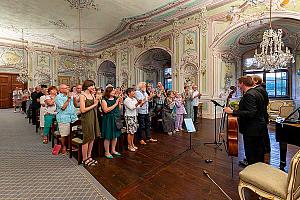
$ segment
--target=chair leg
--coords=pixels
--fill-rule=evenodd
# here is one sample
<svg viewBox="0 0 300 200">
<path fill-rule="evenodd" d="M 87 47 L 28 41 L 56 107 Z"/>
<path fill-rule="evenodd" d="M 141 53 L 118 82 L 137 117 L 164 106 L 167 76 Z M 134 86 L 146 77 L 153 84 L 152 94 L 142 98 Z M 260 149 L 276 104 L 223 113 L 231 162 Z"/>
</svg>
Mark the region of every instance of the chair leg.
<svg viewBox="0 0 300 200">
<path fill-rule="evenodd" d="M 78 148 L 78 165 L 80 165 L 82 161 L 82 145 L 79 145 Z"/>
<path fill-rule="evenodd" d="M 241 200 L 246 200 L 245 197 L 244 190 L 244 186 L 240 184 L 238 185 L 238 189 L 239 195 Z"/>
<path fill-rule="evenodd" d="M 51 140 L 52 148 L 54 148 L 54 134 L 51 134 Z"/>
<path fill-rule="evenodd" d="M 51 141 L 52 137 L 51 138 L 52 132 L 52 128 L 50 128 L 48 135 L 48 140 Z"/>
<path fill-rule="evenodd" d="M 105 139 L 101 138 L 99 140 L 99 156 L 102 157 L 103 157 L 105 153 L 103 152 L 105 152 L 104 147 L 104 140 Z"/>
<path fill-rule="evenodd" d="M 68 143 L 69 147 L 69 158 L 72 158 L 72 146 L 71 133 L 70 134 L 68 137 L 68 142 L 69 144 Z"/>
</svg>

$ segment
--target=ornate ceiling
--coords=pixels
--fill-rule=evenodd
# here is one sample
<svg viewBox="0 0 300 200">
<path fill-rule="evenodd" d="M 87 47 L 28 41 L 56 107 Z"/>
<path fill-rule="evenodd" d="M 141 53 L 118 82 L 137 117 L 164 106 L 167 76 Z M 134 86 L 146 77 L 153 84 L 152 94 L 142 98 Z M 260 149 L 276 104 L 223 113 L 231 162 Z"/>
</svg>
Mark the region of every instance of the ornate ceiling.
<svg viewBox="0 0 300 200">
<path fill-rule="evenodd" d="M 239 57 L 245 53 L 249 51 L 257 48 L 261 42 L 264 31 L 269 28 L 268 21 L 258 21 L 249 26 L 245 25 L 237 28 L 219 45 L 218 50 L 224 52 L 224 56 L 228 54 L 231 54 L 228 59 L 234 59 L 234 57 Z M 278 29 L 283 29 L 283 40 L 285 45 L 292 49 L 300 49 L 300 30 L 299 21 L 294 19 L 282 18 L 274 18 L 272 24 L 273 29 L 277 30 Z"/>
<path fill-rule="evenodd" d="M 23 30 L 25 40 L 37 41 L 62 46 L 72 46 L 73 41 L 79 41 L 79 13 L 77 9 L 72 9 L 68 1 L 62 0 L 0 0 L 0 11 L 1 15 L 0 22 L 0 37 L 16 39 L 22 39 L 22 28 Z M 92 9 L 83 9 L 81 14 L 82 40 L 86 43 L 91 43 L 101 38 L 114 31 L 118 26 L 122 19 L 143 14 L 158 8 L 174 2 L 174 0 L 150 0 L 146 1 L 140 0 L 95 0 L 95 3 L 98 4 L 98 10 Z"/>
<path fill-rule="evenodd" d="M 81 26 L 82 40 L 86 50 L 92 50 L 100 48 L 106 43 L 108 39 L 115 39 L 120 36 L 135 33 L 147 26 L 147 28 L 155 25 L 166 23 L 174 16 L 178 14 L 182 14 L 188 9 L 203 2 L 203 0 L 110 0 L 95 0 L 98 9 L 81 9 Z M 79 47 L 78 42 L 80 37 L 79 32 L 79 10 L 72 8 L 69 2 L 65 0 L 0 0 L 0 11 L 1 15 L 0 22 L 0 37 L 19 40 L 23 38 L 30 41 L 50 44 L 65 48 L 76 49 Z"/>
</svg>

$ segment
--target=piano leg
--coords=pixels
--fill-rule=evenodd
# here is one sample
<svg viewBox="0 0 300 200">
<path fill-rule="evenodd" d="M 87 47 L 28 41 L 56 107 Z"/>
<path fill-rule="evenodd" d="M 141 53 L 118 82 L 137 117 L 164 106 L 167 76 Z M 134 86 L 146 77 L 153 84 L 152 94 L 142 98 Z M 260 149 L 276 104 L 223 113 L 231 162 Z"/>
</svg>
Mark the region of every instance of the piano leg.
<svg viewBox="0 0 300 200">
<path fill-rule="evenodd" d="M 287 143 L 281 142 L 279 142 L 280 148 L 280 169 L 284 171 L 284 169 L 286 166 L 286 161 L 287 147 Z"/>
</svg>

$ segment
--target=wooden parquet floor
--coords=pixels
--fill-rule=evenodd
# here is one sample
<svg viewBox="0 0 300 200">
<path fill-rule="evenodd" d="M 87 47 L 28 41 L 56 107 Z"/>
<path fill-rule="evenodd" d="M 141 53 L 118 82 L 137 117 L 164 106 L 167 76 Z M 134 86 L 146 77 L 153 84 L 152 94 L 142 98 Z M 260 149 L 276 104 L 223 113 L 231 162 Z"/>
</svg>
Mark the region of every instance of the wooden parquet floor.
<svg viewBox="0 0 300 200">
<path fill-rule="evenodd" d="M 97 158 L 100 164 L 95 167 L 86 168 L 112 195 L 118 199 L 138 200 L 143 199 L 186 199 L 190 200 L 194 199 L 207 200 L 221 200 L 226 198 L 218 188 L 203 174 L 203 170 L 207 170 L 212 178 L 216 181 L 231 198 L 235 200 L 239 199 L 237 190 L 238 180 L 238 173 L 244 168 L 238 167 L 238 161 L 243 159 L 244 152 L 243 148 L 242 137 L 239 138 L 239 158 L 233 158 L 233 177 L 231 177 L 231 158 L 227 156 L 223 146 L 221 147 L 222 151 L 214 149 L 214 145 L 204 145 L 204 143 L 213 141 L 214 133 L 214 120 L 202 119 L 198 125 L 198 131 L 192 135 L 192 150 L 189 149 L 189 137 L 188 133 L 181 133 L 171 136 L 153 132 L 153 137 L 160 141 L 155 144 L 148 144 L 144 146 L 137 146 L 140 148 L 135 152 L 123 151 L 121 157 L 110 160 L 103 158 Z M 270 125 L 269 129 L 272 148 L 271 157 L 271 164 L 277 167 L 279 166 L 279 146 L 275 139 L 274 127 Z M 299 147 L 289 145 L 288 148 L 287 158 L 288 164 L 293 155 L 296 153 Z M 257 199 L 257 196 L 247 191 L 247 199 Z M 210 163 L 206 163 L 204 159 L 210 159 L 214 161 Z"/>
</svg>

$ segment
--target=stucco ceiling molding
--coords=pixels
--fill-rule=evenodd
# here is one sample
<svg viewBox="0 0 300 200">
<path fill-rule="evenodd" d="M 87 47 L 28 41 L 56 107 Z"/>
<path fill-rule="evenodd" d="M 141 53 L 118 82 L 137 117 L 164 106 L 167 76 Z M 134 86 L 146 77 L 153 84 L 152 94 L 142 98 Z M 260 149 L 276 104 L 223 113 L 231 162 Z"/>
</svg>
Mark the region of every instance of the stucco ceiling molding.
<svg viewBox="0 0 300 200">
<path fill-rule="evenodd" d="M 152 18 L 163 13 L 172 10 L 170 9 L 174 9 L 187 2 L 191 0 L 177 0 L 177 1 L 169 3 L 166 5 L 146 13 L 140 15 L 122 19 L 122 20 L 119 25 L 114 31 L 103 37 L 89 44 L 89 45 L 93 46 L 97 46 L 101 43 L 112 39 L 116 39 L 116 37 L 124 32 L 129 30 L 131 26 L 135 27 L 132 29 L 139 27 L 139 29 L 144 26 L 143 24 L 147 23 Z"/>
<path fill-rule="evenodd" d="M 234 7 L 228 12 L 227 19 L 232 22 L 230 23 L 232 24 L 247 23 L 263 17 L 264 17 L 265 14 L 269 15 L 270 6 L 269 5 L 269 0 L 261 0 L 263 1 L 259 1 L 255 4 L 251 2 L 253 1 L 246 1 L 242 4 L 240 6 Z M 273 0 L 272 5 L 272 13 L 275 12 L 286 11 L 286 9 L 283 4 L 282 5 L 283 0 Z M 252 12 L 247 12 L 250 10 Z"/>
<path fill-rule="evenodd" d="M 258 44 L 262 42 L 263 35 L 265 30 L 269 28 L 267 24 L 266 26 L 262 26 L 262 28 L 258 30 L 257 29 L 251 30 L 253 31 L 246 32 L 239 37 L 238 38 L 236 41 L 236 44 L 239 45 L 246 45 L 244 46 L 250 45 L 254 45 Z M 272 28 L 275 30 L 282 29 L 283 33 L 282 34 L 282 38 L 284 41 L 289 34 L 289 29 L 288 31 L 285 27 L 278 25 L 277 26 L 274 22 Z"/>
<path fill-rule="evenodd" d="M 213 1 L 208 2 L 203 0 L 195 1 L 197 0 L 182 0 L 180 1 L 176 1 L 158 9 L 137 17 L 133 17 L 122 21 L 121 25 L 116 30 L 104 37 L 94 42 L 88 44 L 88 46 L 99 50 L 104 49 L 110 47 L 109 44 L 113 41 L 117 42 L 126 36 L 127 37 L 132 39 L 141 35 L 144 35 L 152 31 L 159 30 L 163 27 L 174 24 L 174 21 L 178 21 L 175 19 L 182 19 L 187 18 L 190 24 L 193 19 L 196 25 L 198 23 L 200 18 L 204 33 L 206 30 L 207 20 L 204 21 L 203 14 L 206 10 L 206 6 L 209 6 Z M 225 1 L 223 0 L 218 1 L 218 5 L 221 1 Z"/>
<path fill-rule="evenodd" d="M 237 59 L 241 57 L 240 53 L 242 52 L 239 51 L 239 47 L 235 45 L 231 45 L 228 50 L 222 51 L 220 55 L 221 60 L 226 63 L 231 63 L 236 62 Z"/>
<path fill-rule="evenodd" d="M 161 39 L 161 31 L 158 31 L 158 32 L 151 34 L 149 34 L 140 38 L 140 43 L 143 49 L 148 49 L 153 48 L 153 47 L 158 45 L 158 44 Z"/>
<path fill-rule="evenodd" d="M 116 62 L 114 58 L 113 59 L 114 54 L 113 51 L 109 50 L 104 50 L 99 56 L 100 59 L 104 61 L 107 60 L 108 60 L 114 63 L 115 64 Z"/>
<path fill-rule="evenodd" d="M 246 24 L 244 21 L 240 21 L 240 22 L 236 24 L 232 24 L 228 27 L 227 27 L 225 31 L 219 34 L 215 37 L 213 42 L 210 44 L 210 48 L 221 48 L 222 44 L 226 41 L 227 41 L 232 37 L 235 35 L 240 35 L 242 31 L 243 32 L 248 32 L 249 30 L 256 29 L 257 25 L 261 25 L 262 24 L 269 19 L 269 17 L 268 13 L 265 13 L 258 18 L 253 19 L 249 20 Z M 294 12 L 290 11 L 276 11 L 278 12 L 273 12 L 273 19 L 285 19 L 283 18 L 290 19 L 299 20 L 300 22 L 300 17 L 299 13 Z"/>
</svg>

